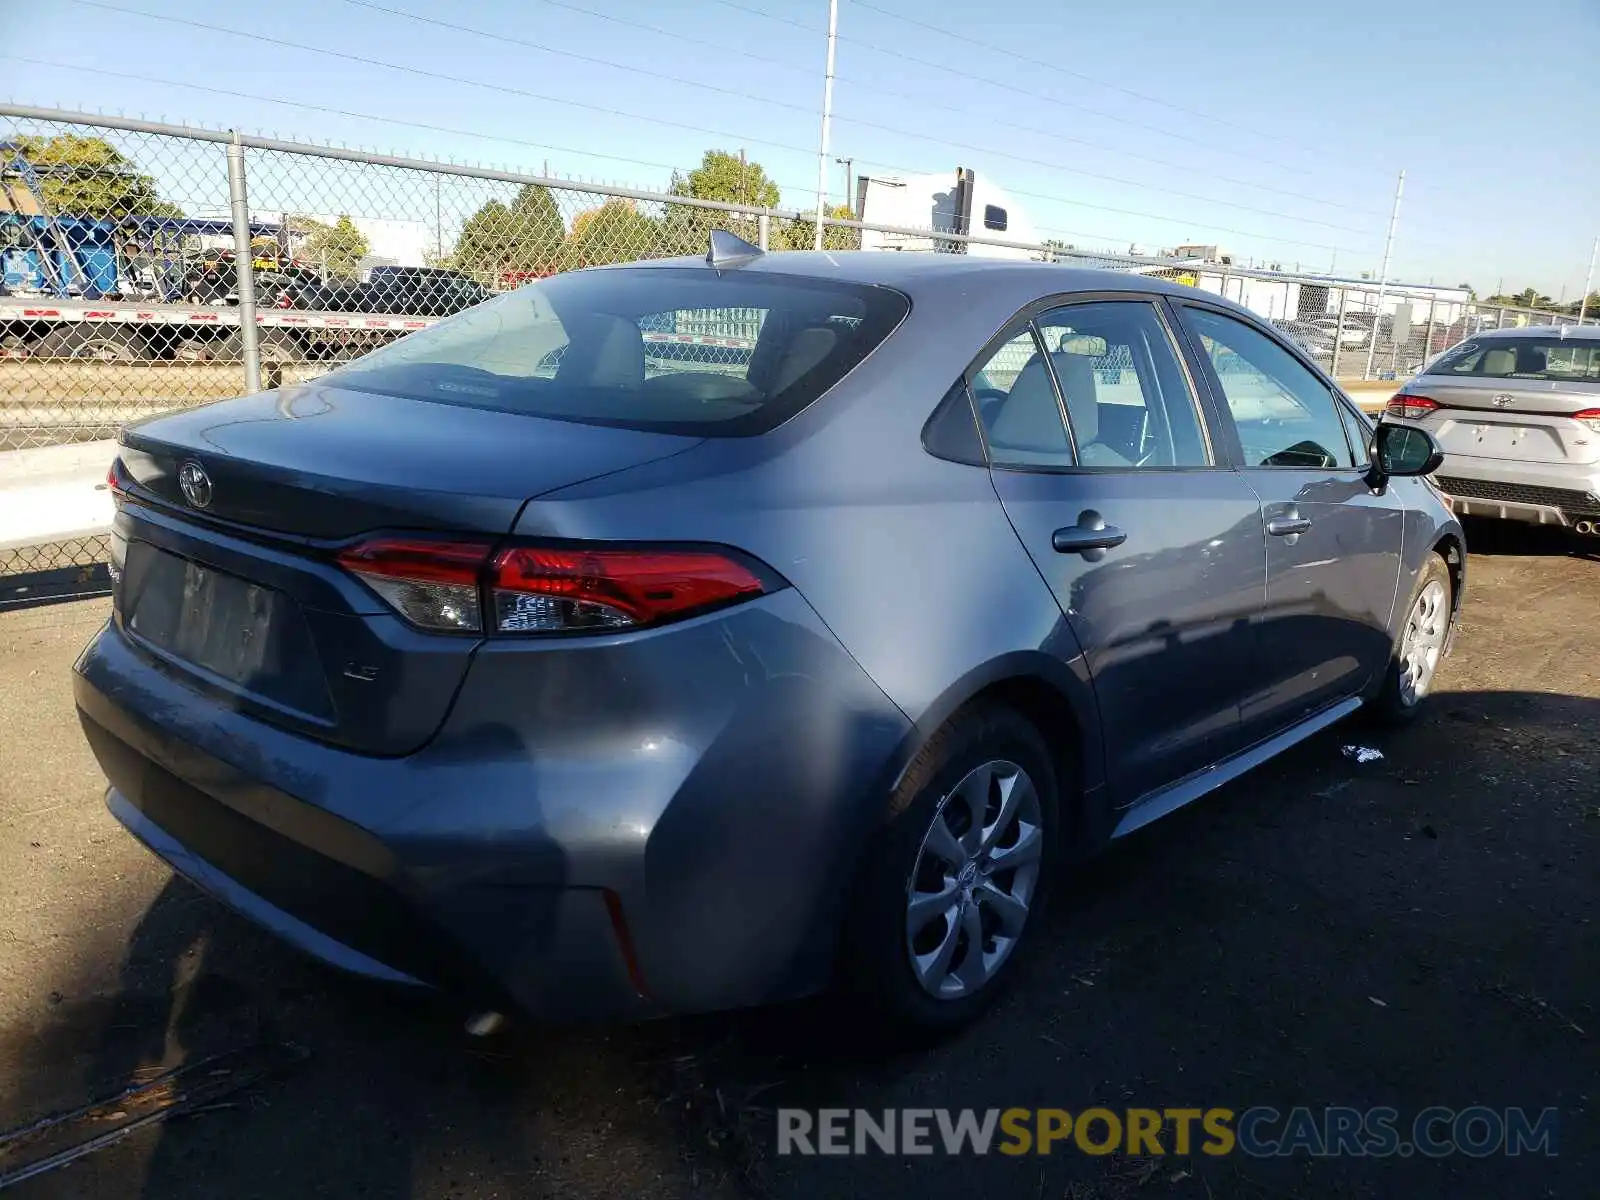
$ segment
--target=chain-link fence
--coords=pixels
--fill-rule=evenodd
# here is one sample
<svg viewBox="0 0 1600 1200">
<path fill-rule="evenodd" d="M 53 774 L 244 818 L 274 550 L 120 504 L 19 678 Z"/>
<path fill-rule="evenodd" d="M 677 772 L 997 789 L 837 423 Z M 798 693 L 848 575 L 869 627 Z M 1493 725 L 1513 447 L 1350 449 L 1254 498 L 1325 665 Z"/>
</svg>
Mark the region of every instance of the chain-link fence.
<svg viewBox="0 0 1600 1200">
<path fill-rule="evenodd" d="M 769 251 L 814 248 L 818 231 L 812 214 L 253 137 L 16 106 L 0 106 L 0 604 L 7 580 L 58 570 L 60 586 L 92 585 L 112 512 L 102 483 L 118 427 L 140 417 L 307 379 L 506 289 L 562 271 L 621 261 L 705 252 L 712 229 L 724 229 Z M 1237 300 L 1272 321 L 1340 378 L 1405 378 L 1433 355 L 1480 330 L 1572 318 L 1476 305 L 1464 291 L 1247 271 L 1219 262 L 1104 254 L 965 233 L 963 222 L 937 229 L 865 224 L 836 216 L 823 218 L 823 247 L 1044 260 L 1162 276 Z M 759 313 L 676 313 L 641 330 L 650 372 L 740 366 L 759 334 Z"/>
</svg>

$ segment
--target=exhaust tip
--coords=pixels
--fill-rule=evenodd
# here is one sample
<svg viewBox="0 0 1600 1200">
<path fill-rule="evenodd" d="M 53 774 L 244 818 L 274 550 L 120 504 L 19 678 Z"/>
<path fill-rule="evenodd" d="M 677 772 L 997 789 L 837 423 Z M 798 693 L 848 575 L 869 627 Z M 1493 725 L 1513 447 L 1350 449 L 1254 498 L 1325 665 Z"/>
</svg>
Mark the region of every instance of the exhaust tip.
<svg viewBox="0 0 1600 1200">
<path fill-rule="evenodd" d="M 509 1022 L 505 1015 L 496 1011 L 483 1011 L 471 1015 L 467 1020 L 464 1027 L 467 1034 L 474 1037 L 489 1037 L 501 1032 L 508 1026 Z"/>
</svg>

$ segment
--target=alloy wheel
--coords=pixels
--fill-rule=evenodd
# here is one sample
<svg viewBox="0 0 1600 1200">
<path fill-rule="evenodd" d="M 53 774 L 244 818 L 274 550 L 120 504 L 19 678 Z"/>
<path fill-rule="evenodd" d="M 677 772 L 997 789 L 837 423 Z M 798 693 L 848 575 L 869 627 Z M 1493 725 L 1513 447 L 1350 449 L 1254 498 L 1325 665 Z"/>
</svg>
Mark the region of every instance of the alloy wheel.
<svg viewBox="0 0 1600 1200">
<path fill-rule="evenodd" d="M 1449 624 L 1448 598 L 1445 586 L 1439 580 L 1430 580 L 1420 593 L 1408 617 L 1401 644 L 1399 659 L 1399 699 L 1407 707 L 1416 706 L 1428 693 L 1445 642 Z"/>
<path fill-rule="evenodd" d="M 1039 794 L 1029 774 L 1014 762 L 993 759 L 973 769 L 941 800 L 920 848 L 907 887 L 906 936 L 911 969 L 923 989 L 939 999 L 954 999 L 977 992 L 1000 971 L 1020 940 L 1038 884 L 1044 838 Z"/>
</svg>

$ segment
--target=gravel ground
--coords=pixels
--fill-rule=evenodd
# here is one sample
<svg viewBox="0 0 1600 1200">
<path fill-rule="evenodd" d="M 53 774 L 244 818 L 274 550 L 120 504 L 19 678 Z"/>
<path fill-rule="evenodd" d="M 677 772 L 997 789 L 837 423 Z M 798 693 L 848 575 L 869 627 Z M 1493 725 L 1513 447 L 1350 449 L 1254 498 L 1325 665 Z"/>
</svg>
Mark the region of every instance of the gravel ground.
<svg viewBox="0 0 1600 1200">
<path fill-rule="evenodd" d="M 68 669 L 106 610 L 103 600 L 0 613 L 0 1124 L 10 1127 L 112 1092 L 163 1067 L 271 1039 L 303 1046 L 306 1060 L 180 1120 L 149 1127 L 14 1190 L 19 1197 L 594 1197 L 883 1195 L 1073 1197 L 1593 1196 L 1600 1153 L 1600 867 L 1600 663 L 1592 649 L 1600 599 L 1600 553 L 1557 534 L 1474 526 L 1471 593 L 1462 635 L 1425 720 L 1400 735 L 1337 727 L 1246 779 L 1129 839 L 1058 888 L 1046 938 L 1009 995 L 983 1022 L 936 1049 L 894 1054 L 865 1042 L 823 1004 L 606 1031 L 525 1027 L 486 1041 L 463 1037 L 457 1012 L 342 979 L 300 959 L 176 879 L 118 828 L 101 806 L 102 781 L 71 714 Z M 1559 1157 L 1425 1159 L 1051 1158 L 798 1158 L 774 1154 L 772 1106 L 1058 1106 L 1073 1109 L 1108 1106 L 1392 1105 L 1408 1115 L 1428 1105 L 1560 1108 Z M 1385 760 L 1358 768 L 1338 753 L 1354 737 L 1384 749 Z"/>
</svg>

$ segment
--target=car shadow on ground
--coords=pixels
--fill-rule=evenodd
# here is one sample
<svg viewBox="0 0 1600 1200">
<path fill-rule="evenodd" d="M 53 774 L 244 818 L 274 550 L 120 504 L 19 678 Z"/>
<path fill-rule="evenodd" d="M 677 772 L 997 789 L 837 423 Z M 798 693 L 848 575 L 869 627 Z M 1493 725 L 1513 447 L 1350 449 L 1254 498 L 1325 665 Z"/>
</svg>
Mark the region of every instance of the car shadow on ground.
<svg viewBox="0 0 1600 1200">
<path fill-rule="evenodd" d="M 1562 556 L 1600 562 L 1600 536 L 1579 534 L 1572 530 L 1557 526 L 1539 526 L 1518 522 L 1468 516 L 1461 518 L 1470 555 L 1532 557 Z"/>
<path fill-rule="evenodd" d="M 156 1196 L 855 1195 L 1200 1196 L 1582 1194 L 1586 1160 L 1600 1153 L 1592 1114 L 1600 966 L 1597 900 L 1597 699 L 1526 692 L 1443 692 L 1413 729 L 1382 734 L 1346 722 L 1204 801 L 1138 833 L 1063 878 L 1039 943 L 1010 990 L 981 1022 L 935 1045 L 907 1049 L 825 1001 L 616 1029 L 558 1029 L 524 1024 L 490 1040 L 464 1036 L 459 1009 L 339 977 L 300 959 L 177 878 L 163 886 L 128 944 L 114 997 L 58 1010 L 56 1022 L 6 1053 L 39 1083 L 12 1096 L 6 1124 L 114 1091 L 141 1072 L 246 1045 L 296 1043 L 310 1053 L 305 1063 L 18 1187 L 19 1196 Z M 1094 1157 L 1071 1151 L 1044 1158 L 806 1158 L 775 1153 L 776 1107 L 1215 1107 L 1391 1104 L 1402 1111 L 1477 1104 L 1562 1108 L 1561 1157 L 1419 1160 Z M 1360 767 L 1339 751 L 1353 741 L 1383 749 L 1383 761 Z M 67 1061 L 77 1064 L 70 1096 L 58 1078 Z"/>
</svg>

